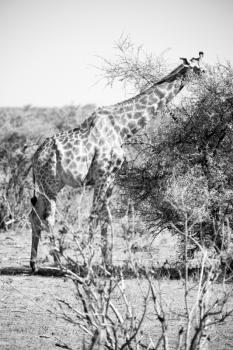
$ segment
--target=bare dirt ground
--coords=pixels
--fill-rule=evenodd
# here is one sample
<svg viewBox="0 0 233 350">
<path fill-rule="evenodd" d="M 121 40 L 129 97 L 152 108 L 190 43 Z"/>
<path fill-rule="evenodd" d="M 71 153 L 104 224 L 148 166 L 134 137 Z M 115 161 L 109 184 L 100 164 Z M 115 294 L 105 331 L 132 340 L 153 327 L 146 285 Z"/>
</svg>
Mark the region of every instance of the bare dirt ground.
<svg viewBox="0 0 233 350">
<path fill-rule="evenodd" d="M 69 281 L 65 282 L 63 279 L 55 278 L 45 278 L 31 275 L 25 276 L 21 275 L 19 276 L 0 276 L 0 349 L 6 350 L 21 349 L 52 349 L 59 348 L 54 344 L 58 343 L 63 344 L 64 338 L 75 347 L 78 343 L 78 334 L 70 324 L 66 323 L 56 316 L 57 303 L 55 298 L 62 298 L 65 294 L 67 299 L 74 294 L 69 292 L 73 288 L 73 284 Z M 0 256 L 1 268 L 6 266 L 13 267 L 29 266 L 30 242 L 30 232 L 26 230 L 24 234 L 11 231 L 6 233 L 0 231 Z"/>
<path fill-rule="evenodd" d="M 0 349 L 8 350 L 19 349 L 58 349 L 56 343 L 63 344 L 65 342 L 77 349 L 81 347 L 81 339 L 79 337 L 79 330 L 74 328 L 72 325 L 67 323 L 57 316 L 56 307 L 57 309 L 56 298 L 64 298 L 66 295 L 66 301 L 70 293 L 70 289 L 73 287 L 71 283 L 65 283 L 62 279 L 54 278 L 44 278 L 36 276 L 17 276 L 13 277 L 1 276 L 0 307 L 1 312 L 0 327 Z"/>
<path fill-rule="evenodd" d="M 36 350 L 40 349 L 45 350 L 59 349 L 59 345 L 67 345 L 73 349 L 81 350 L 84 335 L 79 328 L 63 320 L 60 315 L 57 299 L 63 299 L 72 303 L 79 304 L 75 298 L 74 287 L 72 282 L 63 278 L 49 278 L 32 275 L 20 275 L 14 276 L 0 275 L 0 350 L 17 350 L 24 349 Z M 18 231 L 0 232 L 0 267 L 13 266 L 28 266 L 29 262 L 30 246 L 31 239 L 29 230 L 25 228 L 25 231 Z M 184 311 L 183 292 L 183 286 L 181 281 L 177 281 L 161 280 L 159 287 L 168 312 L 168 318 L 170 330 L 170 344 L 172 349 L 176 342 L 176 337 L 182 318 L 178 315 Z M 233 349 L 233 319 L 232 317 L 220 326 L 213 329 L 211 350 L 224 350 Z M 140 293 L 136 281 L 130 280 L 125 282 L 128 287 L 130 298 L 136 310 L 140 307 Z M 149 310 L 149 314 L 145 321 L 144 328 L 156 339 L 160 331 L 153 316 L 153 310 Z M 233 297 L 229 302 L 229 309 L 233 304 Z M 41 257 L 43 254 L 43 245 L 40 252 Z M 145 288 L 145 281 L 142 281 L 142 287 Z M 215 286 L 217 291 L 222 286 Z"/>
</svg>

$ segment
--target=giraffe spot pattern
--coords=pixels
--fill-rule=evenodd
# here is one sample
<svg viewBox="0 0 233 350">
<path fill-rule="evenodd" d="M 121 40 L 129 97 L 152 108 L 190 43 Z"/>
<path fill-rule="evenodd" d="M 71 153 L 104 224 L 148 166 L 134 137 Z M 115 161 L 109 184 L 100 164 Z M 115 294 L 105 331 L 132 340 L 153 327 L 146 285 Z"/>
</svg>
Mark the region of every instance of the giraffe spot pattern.
<svg viewBox="0 0 233 350">
<path fill-rule="evenodd" d="M 145 118 L 141 118 L 138 122 L 138 124 L 140 127 L 144 127 L 146 125 L 146 121 Z"/>
<path fill-rule="evenodd" d="M 96 128 L 95 127 L 93 134 L 92 132 L 92 136 L 94 133 L 95 137 L 100 137 L 101 136 L 100 131 Z"/>
<path fill-rule="evenodd" d="M 74 157 L 74 155 L 72 151 L 66 151 L 65 154 L 66 157 L 73 159 Z"/>
<path fill-rule="evenodd" d="M 129 134 L 129 130 L 128 129 L 124 127 L 124 129 L 123 127 L 120 133 L 120 134 L 122 138 L 128 134 Z"/>
<path fill-rule="evenodd" d="M 137 129 L 136 123 L 134 122 L 130 122 L 129 121 L 128 126 L 130 129 L 131 130 L 133 131 Z"/>
<path fill-rule="evenodd" d="M 110 122 L 111 120 L 112 125 L 116 124 L 115 123 L 114 117 L 110 114 L 109 117 Z"/>
<path fill-rule="evenodd" d="M 121 106 L 118 110 L 118 113 L 124 113 L 124 110 Z"/>
<path fill-rule="evenodd" d="M 102 169 L 98 169 L 98 175 L 100 176 L 104 175 L 105 171 Z"/>
<path fill-rule="evenodd" d="M 168 102 L 169 101 L 173 98 L 173 93 L 170 92 L 167 98 Z"/>
<path fill-rule="evenodd" d="M 157 102 L 158 100 L 158 98 L 156 96 L 152 95 L 149 96 L 149 101 L 148 102 L 149 104 L 153 104 Z"/>
<path fill-rule="evenodd" d="M 117 133 L 121 132 L 120 131 L 120 126 L 119 125 L 115 125 L 115 127 L 114 127 Z"/>
<path fill-rule="evenodd" d="M 127 124 L 127 120 L 124 115 L 121 119 L 122 124 L 125 125 Z"/>
<path fill-rule="evenodd" d="M 167 90 L 172 90 L 174 86 L 173 83 L 169 83 L 167 86 Z"/>
<path fill-rule="evenodd" d="M 103 110 L 101 110 L 101 114 L 106 114 L 104 115 L 109 114 L 109 111 L 105 109 Z"/>
<path fill-rule="evenodd" d="M 135 105 L 137 110 L 143 110 L 145 107 L 145 105 L 139 103 L 135 103 L 137 104 Z"/>
<path fill-rule="evenodd" d="M 136 118 L 141 118 L 142 117 L 142 113 L 138 112 L 137 111 L 134 115 L 135 118 L 138 119 Z"/>
<path fill-rule="evenodd" d="M 95 134 L 94 136 L 93 132 L 91 136 L 91 141 L 95 143 L 97 143 L 98 139 L 97 138 Z"/>
<path fill-rule="evenodd" d="M 154 114 L 155 113 L 155 109 L 152 105 L 152 107 L 148 107 L 147 110 L 148 113 L 150 114 Z"/>
<path fill-rule="evenodd" d="M 67 166 L 70 164 L 71 160 L 72 159 L 66 158 L 64 160 L 64 165 Z"/>
<path fill-rule="evenodd" d="M 67 135 L 63 138 L 62 143 L 63 144 L 69 143 L 67 142 L 69 141 Z"/>
<path fill-rule="evenodd" d="M 126 105 L 125 107 L 125 111 L 128 112 L 132 111 L 133 110 L 133 106 L 131 105 Z"/>
<path fill-rule="evenodd" d="M 81 125 L 81 129 L 86 129 L 88 127 L 88 123 L 86 119 Z"/>
<path fill-rule="evenodd" d="M 67 142 L 64 146 L 63 149 L 66 150 L 72 149 L 73 146 L 71 142 Z"/>
<path fill-rule="evenodd" d="M 122 160 L 118 158 L 116 161 L 116 165 L 119 166 L 122 162 Z"/>
<path fill-rule="evenodd" d="M 147 104 L 147 96 L 143 96 L 143 97 L 139 99 L 139 102 L 144 105 Z"/>
<path fill-rule="evenodd" d="M 154 92 L 159 98 L 163 98 L 165 94 L 163 91 L 158 88 L 156 88 Z"/>
<path fill-rule="evenodd" d="M 71 169 L 74 169 L 78 166 L 77 165 L 73 160 L 69 165 L 70 170 Z"/>
<path fill-rule="evenodd" d="M 86 148 L 89 150 L 92 148 L 92 144 L 89 142 L 86 144 Z"/>
<path fill-rule="evenodd" d="M 79 133 L 80 131 L 80 127 L 77 127 L 72 130 L 75 135 Z"/>
<path fill-rule="evenodd" d="M 160 109 L 164 107 L 165 103 L 165 101 L 164 100 L 160 100 L 160 102 L 158 104 L 158 108 Z"/>
</svg>

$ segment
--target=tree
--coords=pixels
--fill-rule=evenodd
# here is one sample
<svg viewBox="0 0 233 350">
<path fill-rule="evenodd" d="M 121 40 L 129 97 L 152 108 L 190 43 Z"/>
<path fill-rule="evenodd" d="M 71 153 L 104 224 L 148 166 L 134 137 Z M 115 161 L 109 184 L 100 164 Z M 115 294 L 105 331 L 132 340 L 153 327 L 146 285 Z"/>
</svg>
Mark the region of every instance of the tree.
<svg viewBox="0 0 233 350">
<path fill-rule="evenodd" d="M 127 146 L 131 152 L 131 160 L 125 164 L 118 178 L 118 182 L 124 194 L 131 197 L 134 201 L 147 226 L 155 229 L 167 227 L 171 229 L 175 226 L 184 231 L 183 223 L 188 220 L 192 235 L 200 241 L 202 245 L 211 246 L 217 251 L 231 247 L 233 220 L 232 214 L 233 196 L 232 186 L 233 182 L 233 150 L 232 146 L 233 138 L 233 70 L 230 64 L 224 65 L 219 63 L 214 66 L 206 68 L 205 73 L 193 85 L 190 81 L 188 96 L 182 98 L 178 105 L 169 106 L 157 116 L 157 120 L 152 127 L 133 139 Z M 118 46 L 119 54 L 116 63 L 105 61 L 106 66 L 103 70 L 105 76 L 111 83 L 118 78 L 129 83 L 133 82 L 136 88 L 143 89 L 145 82 L 158 75 L 158 72 L 146 57 L 144 63 L 140 61 L 138 52 L 142 49 L 132 50 L 133 44 L 119 42 Z M 137 73 L 140 84 L 135 77 Z"/>
</svg>

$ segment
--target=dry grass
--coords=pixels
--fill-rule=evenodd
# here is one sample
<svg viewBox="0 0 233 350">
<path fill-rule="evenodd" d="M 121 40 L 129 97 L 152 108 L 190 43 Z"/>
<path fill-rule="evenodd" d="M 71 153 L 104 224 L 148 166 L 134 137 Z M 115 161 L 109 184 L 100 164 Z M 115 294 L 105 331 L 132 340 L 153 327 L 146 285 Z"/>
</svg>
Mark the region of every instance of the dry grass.
<svg viewBox="0 0 233 350">
<path fill-rule="evenodd" d="M 84 335 L 78 327 L 62 320 L 56 299 L 62 299 L 76 307 L 80 302 L 74 295 L 74 287 L 71 281 L 53 278 L 43 278 L 36 276 L 24 276 L 12 277 L 0 276 L 0 308 L 2 316 L 0 323 L 2 334 L 0 341 L 0 348 L 4 350 L 9 349 L 54 349 L 60 346 L 69 346 L 73 349 L 81 349 Z M 176 256 L 176 240 L 167 232 L 155 239 L 145 230 L 140 220 L 136 221 L 135 231 L 127 240 L 125 236 L 125 217 L 121 213 L 121 217 L 114 216 L 113 259 L 114 264 L 121 265 L 128 262 L 130 253 L 132 259 L 137 262 L 137 267 L 144 266 L 148 267 L 162 265 L 167 259 L 171 266 Z M 48 136 L 60 130 L 76 126 L 85 116 L 88 108 L 76 108 L 71 106 L 63 109 L 35 109 L 28 106 L 22 110 L 12 109 L 0 110 L 0 121 L 2 128 L 2 133 L 0 137 L 15 132 L 26 137 L 32 144 L 39 135 Z M 79 251 L 75 250 L 74 235 L 78 238 L 80 244 L 87 239 L 84 233 L 91 204 L 92 194 L 88 189 L 81 203 L 79 190 L 64 189 L 59 196 L 58 202 L 57 223 L 55 229 L 66 254 L 79 261 Z M 15 224 L 13 231 L 0 232 L 0 267 L 9 266 L 29 266 L 31 235 L 27 218 L 30 208 L 28 194 L 22 197 L 23 204 L 19 219 Z M 156 285 L 163 300 L 163 305 L 168 324 L 168 336 L 170 340 L 170 348 L 174 349 L 178 340 L 177 336 L 180 325 L 184 322 L 183 312 L 185 307 L 184 287 L 181 281 L 160 280 Z M 146 287 L 147 282 L 142 279 L 139 286 L 136 280 L 126 280 L 126 289 L 127 297 L 135 314 L 139 314 L 143 307 L 143 301 L 142 294 Z M 222 350 L 230 349 L 233 338 L 233 333 L 230 327 L 232 316 L 224 324 L 212 332 L 213 341 L 211 349 Z M 161 333 L 161 327 L 154 314 L 153 307 L 150 306 L 142 325 L 148 343 L 156 342 Z M 52 261 L 46 244 L 46 236 L 43 237 L 39 250 L 39 263 L 43 266 L 50 265 Z M 99 252 L 100 258 L 100 239 L 98 230 L 94 242 L 95 251 Z M 116 294 L 112 296 L 116 305 L 120 309 L 120 300 Z M 189 293 L 190 303 L 195 297 L 195 287 L 193 293 Z M 221 287 L 216 285 L 216 295 Z M 227 307 L 231 304 L 233 300 L 229 299 Z M 99 258 L 97 253 L 97 263 Z"/>
<path fill-rule="evenodd" d="M 62 299 L 76 307 L 81 306 L 75 296 L 75 288 L 72 282 L 66 279 L 50 278 L 35 276 L 0 276 L 0 306 L 1 314 L 0 327 L 1 331 L 0 348 L 4 350 L 36 349 L 57 349 L 56 343 L 62 345 L 67 344 L 73 349 L 81 350 L 84 333 L 78 327 L 63 321 L 57 303 L 57 299 Z M 171 349 L 175 347 L 177 340 L 177 332 L 184 319 L 181 315 L 184 311 L 184 287 L 181 281 L 171 281 L 164 279 L 159 282 L 154 281 L 156 288 L 160 288 L 169 328 L 168 332 Z M 24 231 L 11 231 L 7 233 L 1 232 L 0 239 L 0 256 L 1 266 L 28 266 L 30 249 L 30 232 L 26 227 Z M 211 349 L 216 350 L 227 350 L 232 348 L 233 330 L 231 326 L 233 320 L 232 317 L 212 331 L 212 337 L 213 343 Z M 137 280 L 125 280 L 127 297 L 132 305 L 134 312 L 138 315 L 143 308 L 141 294 L 146 291 L 147 281 L 142 279 L 140 289 Z M 160 326 L 153 313 L 153 307 L 149 306 L 148 312 L 142 326 L 145 333 L 155 341 L 161 333 Z M 45 260 L 47 252 L 43 243 L 40 248 L 40 260 Z M 114 302 L 120 310 L 121 308 L 117 294 L 114 294 Z M 194 289 L 189 297 L 190 303 L 194 301 L 196 289 Z M 216 294 L 221 291 L 221 285 L 216 285 Z M 228 300 L 228 308 L 232 305 L 233 299 Z M 44 261 L 44 265 L 49 264 Z M 231 288 L 231 284 L 227 288 Z"/>
<path fill-rule="evenodd" d="M 15 350 L 26 349 L 35 350 L 39 349 L 44 350 L 57 349 L 56 343 L 63 345 L 66 344 L 75 349 L 81 349 L 82 344 L 83 334 L 78 327 L 64 321 L 59 316 L 60 312 L 57 305 L 57 299 L 63 299 L 77 307 L 77 299 L 74 298 L 74 286 L 70 281 L 54 278 L 45 278 L 33 276 L 27 277 L 23 276 L 11 278 L 2 275 L 0 283 L 0 302 L 1 316 L 0 325 L 1 331 L 0 348 L 3 350 Z M 169 334 L 171 350 L 174 348 L 177 342 L 177 334 L 179 327 L 183 321 L 180 315 L 184 310 L 183 287 L 181 281 L 173 281 L 161 280 L 159 286 L 168 317 Z M 212 350 L 225 350 L 232 349 L 233 334 L 232 323 L 233 319 L 231 318 L 224 324 L 212 331 Z M 136 280 L 126 281 L 126 286 L 128 297 L 132 304 L 135 313 L 138 314 L 142 308 L 142 300 L 140 297 L 140 292 Z M 151 337 L 151 341 L 155 341 L 161 333 L 159 324 L 153 316 L 153 309 L 150 307 L 142 327 L 147 335 Z M 142 288 L 145 289 L 145 282 L 142 282 Z M 114 300 L 117 305 L 117 295 Z M 220 288 L 216 285 L 216 291 Z M 229 300 L 230 304 L 233 300 Z"/>
</svg>

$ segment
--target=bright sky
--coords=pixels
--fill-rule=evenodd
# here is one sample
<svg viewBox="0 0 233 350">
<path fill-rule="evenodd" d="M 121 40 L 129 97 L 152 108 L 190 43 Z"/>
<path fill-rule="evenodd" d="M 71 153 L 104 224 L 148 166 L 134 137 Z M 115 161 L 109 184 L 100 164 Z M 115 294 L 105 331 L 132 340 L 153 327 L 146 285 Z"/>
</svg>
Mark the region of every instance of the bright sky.
<svg viewBox="0 0 233 350">
<path fill-rule="evenodd" d="M 178 57 L 182 56 L 190 58 L 197 55 L 198 51 L 203 50 L 205 54 L 205 62 L 213 64 L 219 59 L 223 62 L 227 59 L 233 63 L 233 47 L 232 43 L 233 27 L 233 0 L 73 0 L 0 0 L 0 106 L 22 106 L 28 104 L 36 106 L 62 106 L 68 104 L 78 104 L 95 103 L 99 105 L 105 105 L 117 102 L 127 97 L 123 87 L 106 88 L 104 81 L 97 83 L 99 79 L 99 71 L 92 66 L 100 65 L 100 60 L 97 56 L 114 59 L 114 42 L 118 40 L 122 33 L 128 34 L 133 42 L 144 45 L 145 51 L 159 55 L 166 49 L 171 48 L 165 58 L 172 64 L 179 64 Z"/>
</svg>

